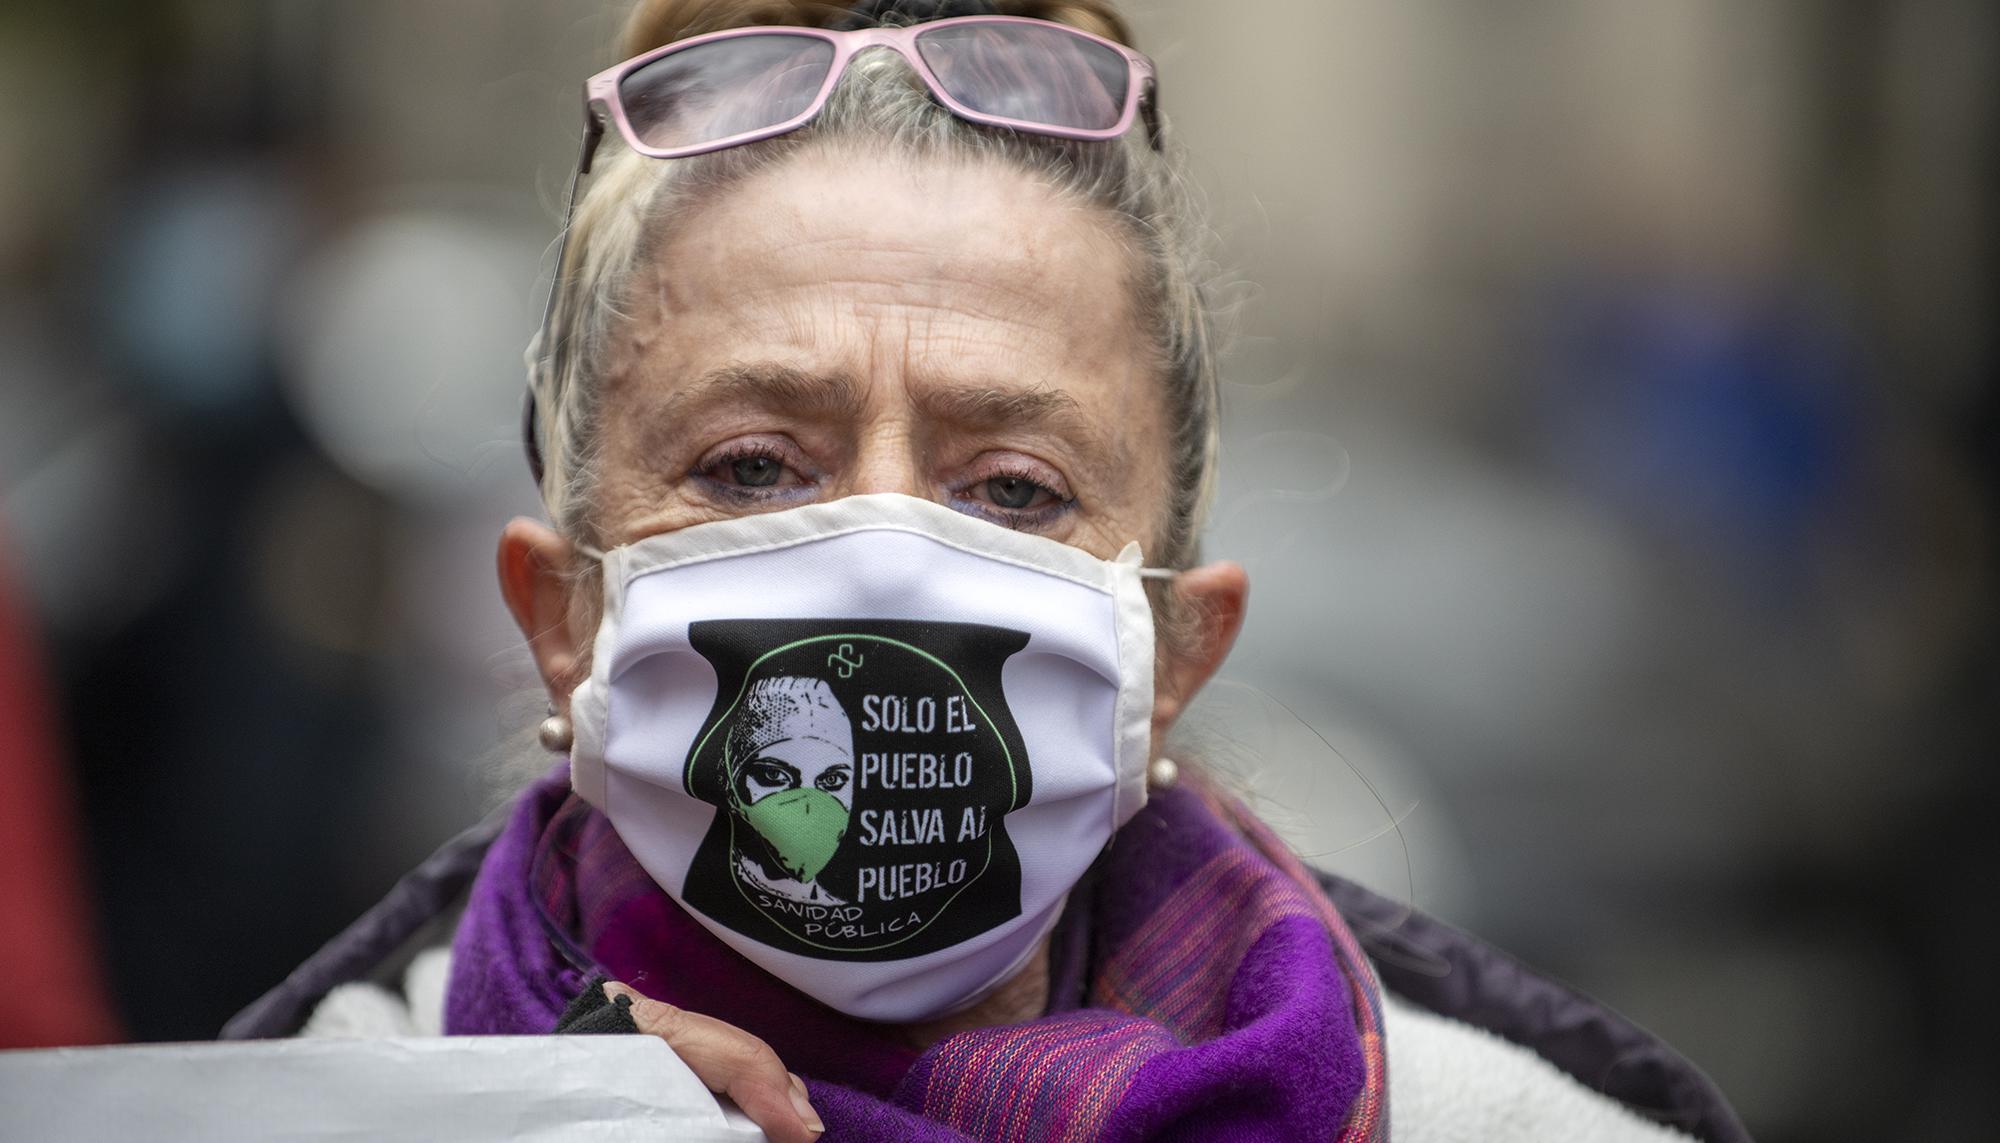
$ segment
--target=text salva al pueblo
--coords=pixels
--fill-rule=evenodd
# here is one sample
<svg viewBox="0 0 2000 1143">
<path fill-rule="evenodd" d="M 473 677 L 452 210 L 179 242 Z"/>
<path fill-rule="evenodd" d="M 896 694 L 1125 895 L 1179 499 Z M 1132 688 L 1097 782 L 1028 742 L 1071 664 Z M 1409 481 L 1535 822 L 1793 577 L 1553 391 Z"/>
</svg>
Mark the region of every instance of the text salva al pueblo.
<svg viewBox="0 0 2000 1143">
<path fill-rule="evenodd" d="M 988 826 L 985 806 L 960 806 L 954 822 L 940 806 L 888 810 L 863 810 L 857 815 L 855 841 L 864 847 L 960 843 L 984 836 Z M 858 783 L 861 790 L 948 790 L 971 785 L 975 760 L 972 752 L 870 752 L 860 754 Z M 863 732 L 956 735 L 979 731 L 967 697 L 959 695 L 944 697 L 869 694 L 862 698 L 860 728 Z M 921 861 L 860 867 L 857 903 L 901 899 L 960 883 L 972 872 L 964 858 L 947 861 Z"/>
</svg>

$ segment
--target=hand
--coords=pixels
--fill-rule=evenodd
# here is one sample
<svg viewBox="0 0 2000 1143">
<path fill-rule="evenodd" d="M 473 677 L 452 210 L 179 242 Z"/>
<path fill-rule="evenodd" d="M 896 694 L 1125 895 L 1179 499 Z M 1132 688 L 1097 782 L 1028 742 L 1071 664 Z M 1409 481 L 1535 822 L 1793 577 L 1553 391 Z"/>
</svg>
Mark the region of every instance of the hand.
<svg viewBox="0 0 2000 1143">
<path fill-rule="evenodd" d="M 804 1082 L 787 1070 L 769 1045 L 745 1031 L 714 1018 L 650 999 L 621 983 L 609 982 L 603 986 L 608 999 L 626 995 L 632 1000 L 629 1011 L 640 1032 L 661 1037 L 711 1091 L 728 1096 L 775 1143 L 813 1143 L 825 1130 L 822 1122 L 809 1103 Z"/>
</svg>

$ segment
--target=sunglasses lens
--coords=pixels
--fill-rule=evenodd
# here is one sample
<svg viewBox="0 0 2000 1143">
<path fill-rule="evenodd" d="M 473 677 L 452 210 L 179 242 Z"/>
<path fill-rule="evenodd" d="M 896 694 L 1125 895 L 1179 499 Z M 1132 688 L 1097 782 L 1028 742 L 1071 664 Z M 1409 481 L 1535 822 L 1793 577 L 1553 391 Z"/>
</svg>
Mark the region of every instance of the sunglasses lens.
<svg viewBox="0 0 2000 1143">
<path fill-rule="evenodd" d="M 835 51 L 829 42 L 815 37 L 770 33 L 712 41 L 670 53 L 626 75 L 619 83 L 619 100 L 636 137 L 648 146 L 664 150 L 698 146 L 784 123 L 806 111 L 825 82 Z"/>
<path fill-rule="evenodd" d="M 1116 126 L 1126 102 L 1130 71 L 1124 56 L 1104 45 L 1060 28 L 1020 24 L 976 23 L 944 26 L 917 36 L 918 53 L 951 97 L 979 114 L 1077 130 L 1104 131 Z"/>
</svg>

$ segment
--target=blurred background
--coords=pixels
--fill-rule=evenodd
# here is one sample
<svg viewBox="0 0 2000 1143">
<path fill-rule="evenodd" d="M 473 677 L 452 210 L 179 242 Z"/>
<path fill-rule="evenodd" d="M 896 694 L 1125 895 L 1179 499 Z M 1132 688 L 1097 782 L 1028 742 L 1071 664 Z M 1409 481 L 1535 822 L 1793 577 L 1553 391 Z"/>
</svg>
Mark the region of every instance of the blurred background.
<svg viewBox="0 0 2000 1143">
<path fill-rule="evenodd" d="M 1996 533 L 2000 456 L 1994 323 L 2000 11 L 1987 0 L 1275 0 L 1254 6 L 1155 0 L 1129 6 L 1214 217 L 1221 295 L 1234 315 L 1222 496 L 1208 551 L 1247 563 L 1257 590 L 1247 636 L 1180 747 L 1233 771 L 1312 858 L 1481 933 L 1650 1025 L 1712 1073 L 1763 1141 L 1994 1138 L 1996 877 Z M 16 996 L 0 1001 L 0 1045 L 206 1037 L 502 794 L 542 704 L 492 583 L 500 524 L 538 508 L 515 435 L 522 367 L 580 121 L 580 79 L 608 63 L 624 5 L 581 0 L 8 0 L 0 16 L 0 952 Z"/>
</svg>

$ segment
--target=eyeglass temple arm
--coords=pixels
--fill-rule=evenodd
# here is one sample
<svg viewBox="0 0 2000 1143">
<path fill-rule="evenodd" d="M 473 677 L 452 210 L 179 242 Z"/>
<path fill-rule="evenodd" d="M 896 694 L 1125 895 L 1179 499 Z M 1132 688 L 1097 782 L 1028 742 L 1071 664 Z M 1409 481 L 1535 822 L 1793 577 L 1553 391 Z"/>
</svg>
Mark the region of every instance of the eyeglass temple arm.
<svg viewBox="0 0 2000 1143">
<path fill-rule="evenodd" d="M 590 171 L 596 150 L 602 141 L 606 129 L 604 117 L 593 103 L 585 101 L 586 122 L 579 156 L 565 200 L 563 224 L 559 233 L 554 272 L 540 325 L 539 343 L 548 347 L 542 358 L 552 363 L 556 360 L 559 347 L 547 343 L 552 334 L 552 325 L 573 214 L 582 177 Z M 534 387 L 530 384 L 524 400 L 522 422 L 523 441 L 532 475 L 539 488 L 545 469 L 538 438 L 538 413 Z"/>
</svg>

